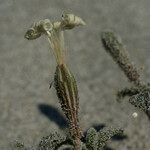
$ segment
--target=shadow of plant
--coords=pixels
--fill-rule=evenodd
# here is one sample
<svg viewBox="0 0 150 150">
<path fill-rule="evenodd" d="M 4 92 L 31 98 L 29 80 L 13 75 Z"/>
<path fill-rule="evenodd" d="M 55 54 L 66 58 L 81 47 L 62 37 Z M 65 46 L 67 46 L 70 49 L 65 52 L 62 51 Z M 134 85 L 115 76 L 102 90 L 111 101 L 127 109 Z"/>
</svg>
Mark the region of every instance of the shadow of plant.
<svg viewBox="0 0 150 150">
<path fill-rule="evenodd" d="M 66 118 L 61 114 L 63 113 L 59 112 L 59 110 L 53 106 L 46 104 L 39 104 L 38 106 L 38 110 L 50 120 L 56 123 L 61 129 L 68 128 L 68 124 Z"/>
</svg>

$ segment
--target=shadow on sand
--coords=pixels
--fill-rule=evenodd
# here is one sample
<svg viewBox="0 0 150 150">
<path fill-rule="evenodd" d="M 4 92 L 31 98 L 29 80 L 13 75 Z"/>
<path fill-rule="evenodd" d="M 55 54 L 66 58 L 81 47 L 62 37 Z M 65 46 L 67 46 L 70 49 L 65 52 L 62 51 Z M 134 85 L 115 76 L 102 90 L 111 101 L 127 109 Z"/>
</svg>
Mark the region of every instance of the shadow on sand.
<svg viewBox="0 0 150 150">
<path fill-rule="evenodd" d="M 50 120 L 54 122 L 62 129 L 67 128 L 68 126 L 67 120 L 66 119 L 63 115 L 58 109 L 53 106 L 46 104 L 39 104 L 38 107 L 39 111 L 44 115 Z"/>
</svg>

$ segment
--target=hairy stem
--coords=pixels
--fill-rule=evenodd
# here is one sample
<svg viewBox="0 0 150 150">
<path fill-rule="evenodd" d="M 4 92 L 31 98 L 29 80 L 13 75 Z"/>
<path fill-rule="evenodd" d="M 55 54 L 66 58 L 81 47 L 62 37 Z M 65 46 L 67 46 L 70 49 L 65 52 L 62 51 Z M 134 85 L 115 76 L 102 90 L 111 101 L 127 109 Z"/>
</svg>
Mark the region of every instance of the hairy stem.
<svg viewBox="0 0 150 150">
<path fill-rule="evenodd" d="M 102 42 L 107 52 L 111 55 L 114 60 L 118 65 L 124 73 L 129 80 L 130 82 L 134 83 L 134 85 L 138 86 L 142 84 L 140 78 L 140 74 L 139 74 L 137 69 L 132 63 L 130 59 L 127 51 L 123 45 L 120 39 L 112 32 L 103 32 L 102 35 Z"/>
<path fill-rule="evenodd" d="M 119 92 L 118 93 L 118 98 L 135 95 L 145 90 L 146 88 L 147 90 L 149 89 L 148 85 L 146 85 L 141 81 L 140 76 L 140 75 L 137 68 L 133 65 L 130 59 L 127 51 L 123 45 L 120 39 L 112 32 L 108 32 L 103 32 L 101 38 L 103 45 L 106 51 L 111 55 L 114 60 L 118 65 L 124 73 L 130 82 L 134 84 L 134 88 L 130 88 L 130 89 L 127 88 Z M 150 121 L 150 110 L 148 110 L 145 113 L 148 117 Z"/>
</svg>

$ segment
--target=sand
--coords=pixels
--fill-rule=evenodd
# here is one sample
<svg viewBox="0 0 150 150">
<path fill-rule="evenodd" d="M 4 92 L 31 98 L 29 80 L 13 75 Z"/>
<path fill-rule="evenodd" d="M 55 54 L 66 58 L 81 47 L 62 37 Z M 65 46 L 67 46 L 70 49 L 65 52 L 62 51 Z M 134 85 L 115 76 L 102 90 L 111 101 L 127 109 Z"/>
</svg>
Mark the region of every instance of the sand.
<svg viewBox="0 0 150 150">
<path fill-rule="evenodd" d="M 106 29 L 110 29 L 120 35 L 130 54 L 132 59 L 139 68 L 145 67 L 141 71 L 143 80 L 147 82 L 150 81 L 150 42 L 150 8 L 150 0 L 139 1 L 135 0 L 60 0 L 29 0 L 4 0 L 0 2 L 0 150 L 11 150 L 10 145 L 16 139 L 24 142 L 26 146 L 37 145 L 42 137 L 47 135 L 54 130 L 62 132 L 66 126 L 66 122 L 57 99 L 54 88 L 49 89 L 49 84 L 53 79 L 56 63 L 45 36 L 31 42 L 23 38 L 26 31 L 34 21 L 47 18 L 54 20 L 60 19 L 63 11 L 67 10 L 83 18 L 87 24 L 85 27 L 80 27 L 70 31 L 66 31 L 65 34 L 68 64 L 77 79 L 80 99 L 80 120 L 81 128 L 85 131 L 92 126 L 99 128 L 103 125 L 110 126 L 119 126 L 125 129 L 125 137 L 108 142 L 108 147 L 117 150 L 150 150 L 150 124 L 143 112 L 139 111 L 129 104 L 127 98 L 121 103 L 117 103 L 115 99 L 115 94 L 117 90 L 130 85 L 124 75 L 119 69 L 110 56 L 105 52 L 100 39 L 100 33 Z M 139 116 L 135 118 L 131 115 L 136 111 Z"/>
</svg>

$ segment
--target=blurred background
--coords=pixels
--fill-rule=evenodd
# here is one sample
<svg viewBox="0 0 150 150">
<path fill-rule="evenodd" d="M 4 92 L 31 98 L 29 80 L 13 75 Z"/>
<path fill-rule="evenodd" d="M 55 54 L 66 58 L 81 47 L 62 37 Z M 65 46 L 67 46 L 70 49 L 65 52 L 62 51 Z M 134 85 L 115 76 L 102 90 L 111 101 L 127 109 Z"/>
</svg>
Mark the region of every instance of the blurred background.
<svg viewBox="0 0 150 150">
<path fill-rule="evenodd" d="M 0 3 L 0 150 L 11 150 L 10 146 L 15 140 L 23 141 L 28 146 L 33 145 L 37 145 L 42 137 L 47 135 L 54 130 L 62 132 L 67 125 L 56 96 L 54 88 L 49 89 L 49 84 L 53 79 L 56 63 L 49 45 L 45 37 L 38 38 L 37 40 L 29 41 L 23 38 L 25 33 L 32 23 L 41 19 L 50 18 L 52 21 L 61 19 L 61 15 L 64 10 L 69 11 L 83 18 L 87 25 L 65 32 L 66 47 L 68 52 L 67 59 L 70 67 L 75 76 L 78 83 L 80 102 L 80 120 L 81 128 L 85 131 L 90 127 L 101 128 L 104 126 L 119 126 L 125 128 L 125 136 L 113 140 L 109 142 L 106 149 L 109 150 L 149 150 L 150 144 L 150 125 L 147 118 L 144 113 L 137 110 L 125 100 L 120 104 L 115 101 L 115 92 L 119 89 L 129 85 L 124 75 L 119 69 L 110 56 L 105 52 L 100 39 L 101 32 L 107 29 L 112 30 L 120 35 L 130 54 L 132 59 L 139 68 L 144 66 L 143 74 L 142 78 L 146 81 L 150 81 L 150 41 L 150 0 L 144 0 L 140 1 L 134 0 L 59 0 L 5 0 L 1 0 Z M 138 117 L 133 119 L 132 115 L 134 112 L 138 112 Z"/>
</svg>

